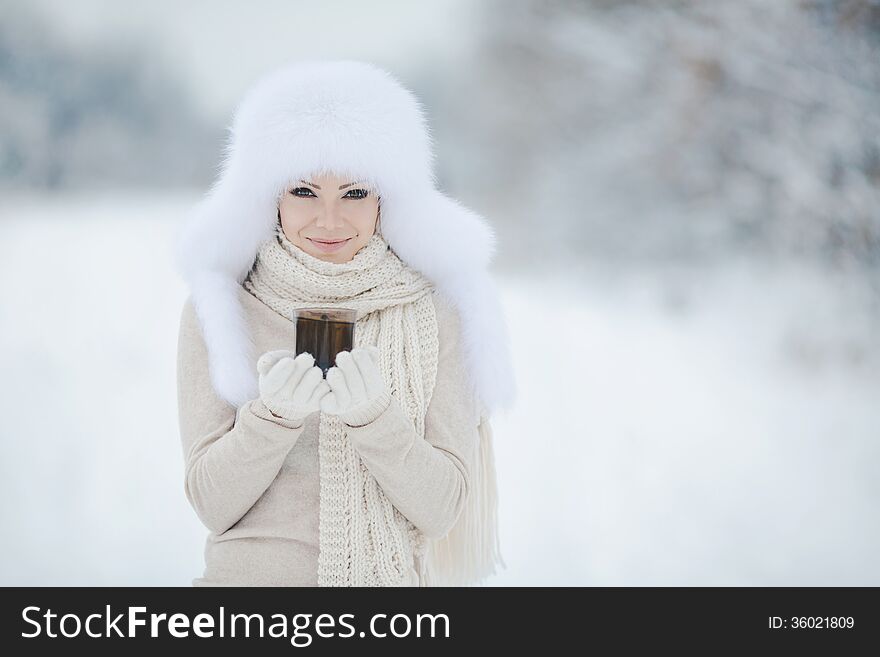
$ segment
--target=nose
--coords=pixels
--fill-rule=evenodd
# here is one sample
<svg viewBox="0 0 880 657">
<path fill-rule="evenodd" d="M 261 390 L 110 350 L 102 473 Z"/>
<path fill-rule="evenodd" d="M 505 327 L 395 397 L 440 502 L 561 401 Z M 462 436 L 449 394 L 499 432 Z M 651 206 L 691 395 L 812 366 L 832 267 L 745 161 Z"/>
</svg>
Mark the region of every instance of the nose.
<svg viewBox="0 0 880 657">
<path fill-rule="evenodd" d="M 332 232 L 335 228 L 344 226 L 344 220 L 339 214 L 337 207 L 331 205 L 321 209 L 316 219 L 316 225 L 323 228 L 328 231 Z"/>
</svg>

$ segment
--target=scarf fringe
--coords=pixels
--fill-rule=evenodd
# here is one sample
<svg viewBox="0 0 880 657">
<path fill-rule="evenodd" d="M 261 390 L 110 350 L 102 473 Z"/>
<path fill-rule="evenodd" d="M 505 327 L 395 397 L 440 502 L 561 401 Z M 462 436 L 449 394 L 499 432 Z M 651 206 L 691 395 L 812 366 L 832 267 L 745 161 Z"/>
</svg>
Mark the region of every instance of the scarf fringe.
<svg viewBox="0 0 880 657">
<path fill-rule="evenodd" d="M 498 496 L 493 442 L 494 436 L 488 415 L 483 414 L 478 427 L 479 443 L 477 449 L 478 461 L 473 482 L 464 507 L 456 523 L 446 536 L 440 539 L 428 541 L 425 557 L 424 586 L 469 586 L 482 585 L 486 578 L 497 573 L 496 567 L 507 568 L 501 553 L 498 526 Z"/>
</svg>

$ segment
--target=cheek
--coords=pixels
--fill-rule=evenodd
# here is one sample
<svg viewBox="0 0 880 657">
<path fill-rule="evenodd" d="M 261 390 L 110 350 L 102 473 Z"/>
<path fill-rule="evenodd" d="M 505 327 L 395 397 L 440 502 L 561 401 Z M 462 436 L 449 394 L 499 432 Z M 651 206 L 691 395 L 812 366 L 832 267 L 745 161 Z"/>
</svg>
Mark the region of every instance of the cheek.
<svg viewBox="0 0 880 657">
<path fill-rule="evenodd" d="M 306 205 L 302 203 L 298 203 L 294 200 L 285 202 L 281 204 L 279 209 L 282 223 L 285 228 L 292 232 L 297 232 L 308 224 L 312 218 L 307 210 Z"/>
<path fill-rule="evenodd" d="M 370 203 L 365 202 L 359 205 L 350 215 L 351 221 L 357 225 L 360 231 L 370 232 L 377 218 L 378 208 L 376 202 Z"/>
</svg>

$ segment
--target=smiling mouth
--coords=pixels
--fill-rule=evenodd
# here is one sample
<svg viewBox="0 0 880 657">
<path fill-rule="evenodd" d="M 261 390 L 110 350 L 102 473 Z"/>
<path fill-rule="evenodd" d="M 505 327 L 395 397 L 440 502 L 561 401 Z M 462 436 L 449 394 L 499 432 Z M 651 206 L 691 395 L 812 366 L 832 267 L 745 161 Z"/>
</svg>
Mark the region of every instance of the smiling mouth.
<svg viewBox="0 0 880 657">
<path fill-rule="evenodd" d="M 329 241 L 307 238 L 311 241 L 315 248 L 324 253 L 334 253 L 340 251 L 352 238 Z"/>
</svg>

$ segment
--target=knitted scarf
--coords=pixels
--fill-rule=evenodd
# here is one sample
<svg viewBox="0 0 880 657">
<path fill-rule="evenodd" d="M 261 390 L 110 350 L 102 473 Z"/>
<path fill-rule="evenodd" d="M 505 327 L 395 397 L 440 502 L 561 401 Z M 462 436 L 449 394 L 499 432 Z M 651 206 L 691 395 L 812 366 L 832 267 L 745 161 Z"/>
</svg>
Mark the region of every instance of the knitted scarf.
<svg viewBox="0 0 880 657">
<path fill-rule="evenodd" d="M 401 261 L 378 232 L 347 263 L 330 263 L 308 254 L 288 240 L 278 224 L 276 238 L 265 241 L 243 286 L 275 311 L 292 319 L 293 309 L 313 306 L 350 308 L 357 311 L 353 346 L 378 345 L 382 375 L 412 422 L 417 435 L 424 438 L 424 420 L 437 372 L 437 324 L 431 295 L 433 287 L 430 281 Z M 414 554 L 425 553 L 426 541 L 419 530 L 392 505 L 347 438 L 344 424 L 336 415 L 320 413 L 318 446 L 320 478 L 320 490 L 318 586 L 401 586 L 409 576 Z"/>
<path fill-rule="evenodd" d="M 415 554 L 423 557 L 425 585 L 465 585 L 494 572 L 494 562 L 504 563 L 498 546 L 494 462 L 489 418 L 483 413 L 479 427 L 481 445 L 475 454 L 480 460 L 464 511 L 447 537 L 430 541 L 388 499 L 347 438 L 345 425 L 336 415 L 320 414 L 318 445 L 320 489 L 318 586 L 399 586 L 407 581 Z M 426 278 L 401 260 L 377 231 L 348 263 L 331 263 L 310 255 L 289 241 L 278 223 L 273 237 L 262 244 L 243 286 L 272 309 L 292 320 L 294 309 L 316 306 L 356 309 L 354 346 L 377 345 L 383 377 L 410 419 L 418 437 L 425 437 L 425 417 L 437 376 L 438 328 L 431 294 L 435 286 Z"/>
</svg>

